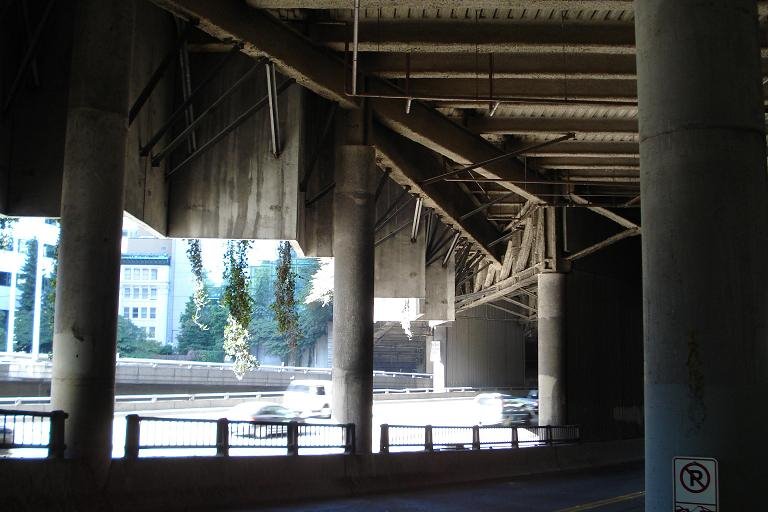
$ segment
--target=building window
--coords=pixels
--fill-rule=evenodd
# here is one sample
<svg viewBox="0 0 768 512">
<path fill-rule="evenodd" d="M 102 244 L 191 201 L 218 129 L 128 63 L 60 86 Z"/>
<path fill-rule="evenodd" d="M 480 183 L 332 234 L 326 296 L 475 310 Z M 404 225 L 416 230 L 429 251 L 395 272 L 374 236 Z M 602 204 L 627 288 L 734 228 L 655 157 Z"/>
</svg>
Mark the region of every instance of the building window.
<svg viewBox="0 0 768 512">
<path fill-rule="evenodd" d="M 45 257 L 50 258 L 56 258 L 56 254 L 57 250 L 56 246 L 45 244 L 44 247 L 44 253 Z"/>
<path fill-rule="evenodd" d="M 156 308 L 154 307 L 150 307 L 149 310 L 149 318 L 154 319 L 156 318 Z"/>
<path fill-rule="evenodd" d="M 152 287 L 151 290 L 151 299 L 156 299 L 157 297 L 157 289 L 156 287 Z"/>
<path fill-rule="evenodd" d="M 130 316 L 130 308 L 128 307 L 124 307 L 123 310 L 123 317 L 125 318 L 129 318 Z"/>
<path fill-rule="evenodd" d="M 136 319 L 139 318 L 139 308 L 137 307 L 133 307 L 132 310 L 132 318 Z"/>
<path fill-rule="evenodd" d="M 158 278 L 158 270 L 156 269 L 151 269 L 151 280 L 156 281 Z"/>
<path fill-rule="evenodd" d="M 133 297 L 135 298 L 139 298 L 140 296 L 140 288 L 138 287 L 133 287 Z"/>
<path fill-rule="evenodd" d="M 142 287 L 142 298 L 146 299 L 149 295 L 148 296 L 149 291 L 148 287 Z"/>
<path fill-rule="evenodd" d="M 140 311 L 141 311 L 141 318 L 143 319 L 147 318 L 147 309 L 146 307 L 142 307 Z"/>
<path fill-rule="evenodd" d="M 123 279 L 124 281 L 131 280 L 131 268 L 127 267 L 128 268 L 124 268 L 123 275 Z"/>
<path fill-rule="evenodd" d="M 140 280 L 140 269 L 136 268 L 134 268 L 133 271 L 133 280 Z"/>
<path fill-rule="evenodd" d="M 11 281 L 12 281 L 10 272 L 0 272 L 0 286 L 11 286 Z"/>
<path fill-rule="evenodd" d="M 148 329 L 148 336 L 150 339 L 154 339 L 156 335 L 156 330 L 154 326 L 150 326 Z"/>
<path fill-rule="evenodd" d="M 142 279 L 145 280 L 149 280 L 149 269 L 145 269 L 147 268 L 143 269 L 142 270 Z"/>
<path fill-rule="evenodd" d="M 124 298 L 130 298 L 131 296 L 131 288 L 129 287 L 124 287 Z"/>
</svg>

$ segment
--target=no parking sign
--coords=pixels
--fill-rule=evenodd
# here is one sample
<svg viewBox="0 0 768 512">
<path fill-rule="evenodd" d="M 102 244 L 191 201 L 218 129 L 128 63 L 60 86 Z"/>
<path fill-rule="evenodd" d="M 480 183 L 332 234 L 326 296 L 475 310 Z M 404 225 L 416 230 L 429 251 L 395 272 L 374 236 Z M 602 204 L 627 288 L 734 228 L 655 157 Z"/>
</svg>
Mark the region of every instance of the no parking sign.
<svg viewBox="0 0 768 512">
<path fill-rule="evenodd" d="M 696 457 L 674 457 L 674 512 L 717 512 L 719 499 L 718 470 L 718 463 L 716 459 Z"/>
</svg>

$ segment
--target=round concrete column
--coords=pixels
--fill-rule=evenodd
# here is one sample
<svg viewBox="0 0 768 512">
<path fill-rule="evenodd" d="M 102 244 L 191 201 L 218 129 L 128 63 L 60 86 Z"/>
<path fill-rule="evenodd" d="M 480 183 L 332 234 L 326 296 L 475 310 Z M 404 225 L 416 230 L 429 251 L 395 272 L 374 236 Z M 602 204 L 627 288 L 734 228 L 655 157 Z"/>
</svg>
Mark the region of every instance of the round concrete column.
<svg viewBox="0 0 768 512">
<path fill-rule="evenodd" d="M 61 228 L 53 342 L 52 405 L 70 414 L 66 424 L 67 455 L 102 467 L 111 459 L 115 369 L 116 331 L 118 299 L 129 76 L 133 25 L 133 2 L 94 0 L 77 1 L 65 147 L 61 213 Z"/>
<path fill-rule="evenodd" d="M 333 243 L 334 259 L 333 386 L 333 414 L 339 422 L 356 424 L 357 453 L 371 453 L 373 372 L 374 219 L 375 149 L 369 146 L 343 146 L 339 149 L 334 198 L 334 234 Z"/>
<path fill-rule="evenodd" d="M 538 278 L 538 377 L 539 399 L 539 425 L 562 425 L 566 423 L 565 368 L 566 316 L 565 296 L 566 284 L 566 273 L 539 273 Z"/>
<path fill-rule="evenodd" d="M 766 173 L 765 128 L 756 1 L 752 0 L 644 0 L 635 2 L 640 130 L 645 367 L 646 511 L 671 511 L 673 498 L 673 456 L 713 457 L 720 461 L 720 510 L 751 510 L 763 503 L 768 446 L 762 440 L 768 419 L 768 273 L 768 177 Z"/>
</svg>

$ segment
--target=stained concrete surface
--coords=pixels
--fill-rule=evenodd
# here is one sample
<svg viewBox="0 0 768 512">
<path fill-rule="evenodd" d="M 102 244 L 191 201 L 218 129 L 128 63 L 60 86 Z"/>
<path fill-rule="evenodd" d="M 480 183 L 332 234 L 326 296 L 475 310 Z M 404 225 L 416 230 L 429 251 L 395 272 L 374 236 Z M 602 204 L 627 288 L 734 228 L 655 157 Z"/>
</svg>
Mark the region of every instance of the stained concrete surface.
<svg viewBox="0 0 768 512">
<path fill-rule="evenodd" d="M 248 512 L 257 510 L 271 512 L 351 512 L 355 511 L 378 512 L 464 512 L 468 511 L 499 512 L 572 512 L 593 510 L 601 512 L 643 512 L 644 496 L 636 494 L 644 489 L 643 465 L 635 463 L 610 468 L 513 479 L 508 481 L 458 486 L 450 486 L 393 494 L 373 495 L 362 497 L 242 510 L 239 512 Z"/>
</svg>

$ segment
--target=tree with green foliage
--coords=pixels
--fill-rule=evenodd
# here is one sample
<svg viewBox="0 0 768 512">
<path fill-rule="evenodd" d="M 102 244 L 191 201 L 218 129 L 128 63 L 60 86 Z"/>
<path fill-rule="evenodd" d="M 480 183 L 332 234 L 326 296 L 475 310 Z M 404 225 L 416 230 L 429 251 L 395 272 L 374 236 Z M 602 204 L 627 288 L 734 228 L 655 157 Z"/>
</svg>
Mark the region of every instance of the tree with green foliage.
<svg viewBox="0 0 768 512">
<path fill-rule="evenodd" d="M 180 331 L 176 339 L 178 353 L 195 355 L 198 360 L 217 362 L 222 362 L 224 355 L 223 345 L 224 331 L 228 314 L 227 309 L 222 306 L 218 299 L 208 299 L 198 312 L 194 297 L 190 297 L 186 304 L 185 309 L 180 319 Z M 206 285 L 205 296 L 210 297 L 217 295 L 211 287 Z M 206 326 L 204 330 L 200 325 Z"/>
<path fill-rule="evenodd" d="M 18 218 L 13 218 L 2 216 L 0 216 L 0 249 L 5 250 L 13 250 L 13 226 L 18 222 Z"/>
<path fill-rule="evenodd" d="M 277 346 L 284 347 L 284 337 L 278 333 L 277 326 L 271 306 L 274 295 L 275 270 L 274 263 L 270 262 L 251 268 L 250 287 L 249 292 L 252 299 L 253 311 L 249 329 L 254 348 L 257 353 L 263 346 L 268 353 L 283 357 L 282 353 L 274 352 L 273 347 Z"/>
<path fill-rule="evenodd" d="M 279 332 L 274 306 L 272 299 L 276 297 L 279 269 L 282 261 L 285 271 L 285 247 L 291 245 L 285 244 L 281 248 L 281 258 L 276 261 L 265 263 L 253 269 L 251 293 L 254 301 L 254 313 L 251 325 L 251 332 L 255 344 L 263 345 L 268 352 L 292 363 L 300 361 L 313 350 L 316 340 L 327 333 L 327 324 L 332 318 L 332 304 L 325 305 L 319 301 L 304 303 L 311 290 L 312 279 L 321 267 L 317 259 L 297 259 L 294 252 L 290 254 L 290 273 L 293 277 L 293 296 L 292 305 L 296 314 L 295 340 L 291 340 L 284 334 Z M 289 287 L 283 287 L 282 292 L 286 292 Z"/>
<path fill-rule="evenodd" d="M 17 275 L 17 303 L 14 324 L 14 351 L 31 352 L 33 327 L 35 294 L 37 259 L 37 240 L 33 239 L 26 242 L 26 258 L 22 269 Z"/>
<path fill-rule="evenodd" d="M 117 351 L 121 357 L 144 358 L 151 358 L 160 354 L 167 354 L 171 352 L 170 347 L 153 340 L 149 340 L 144 329 L 135 325 L 128 319 L 118 315 L 117 334 Z"/>
<path fill-rule="evenodd" d="M 0 310 L 0 347 L 3 351 L 6 348 L 7 328 L 9 317 L 8 310 Z"/>
<path fill-rule="evenodd" d="M 43 278 L 42 289 L 40 336 L 40 353 L 52 353 L 53 347 L 53 334 L 55 310 L 55 303 L 56 287 L 58 267 L 58 254 L 59 244 L 57 239 L 52 258 L 53 258 L 53 267 L 50 275 Z"/>
</svg>

